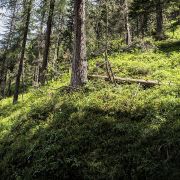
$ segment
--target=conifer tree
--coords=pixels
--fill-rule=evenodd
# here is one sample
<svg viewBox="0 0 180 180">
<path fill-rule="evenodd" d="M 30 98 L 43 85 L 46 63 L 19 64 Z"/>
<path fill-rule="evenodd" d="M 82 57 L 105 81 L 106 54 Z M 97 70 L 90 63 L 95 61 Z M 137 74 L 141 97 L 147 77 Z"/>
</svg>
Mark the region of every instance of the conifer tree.
<svg viewBox="0 0 180 180">
<path fill-rule="evenodd" d="M 13 0 L 15 1 L 10 1 L 8 4 L 8 8 L 10 9 L 11 13 L 12 14 L 8 17 L 11 19 L 9 19 L 7 36 L 3 39 L 6 41 L 2 44 L 4 44 L 3 50 L 3 54 L 1 58 L 1 62 L 0 77 L 0 93 L 1 93 L 0 95 L 3 99 L 5 96 L 6 81 L 7 71 L 7 57 L 9 49 L 11 45 L 11 42 L 12 38 L 15 25 L 16 11 L 17 0 Z"/>
<path fill-rule="evenodd" d="M 45 46 L 43 55 L 43 59 L 42 66 L 40 70 L 40 82 L 43 86 L 45 83 L 45 79 L 46 81 L 45 77 L 47 72 L 48 63 L 48 59 L 50 46 L 51 37 L 52 27 L 53 16 L 54 12 L 55 0 L 50 0 L 49 11 L 48 17 L 46 30 L 45 41 Z"/>
<path fill-rule="evenodd" d="M 26 17 L 25 20 L 25 25 L 23 31 L 23 38 L 22 42 L 21 51 L 19 62 L 18 72 L 16 77 L 15 88 L 13 102 L 13 104 L 17 103 L 18 99 L 20 86 L 20 82 L 22 74 L 23 68 L 24 58 L 26 47 L 28 33 L 30 21 L 30 18 L 32 6 L 33 0 L 26 0 L 24 6 L 25 4 L 24 9 L 24 16 Z"/>
</svg>

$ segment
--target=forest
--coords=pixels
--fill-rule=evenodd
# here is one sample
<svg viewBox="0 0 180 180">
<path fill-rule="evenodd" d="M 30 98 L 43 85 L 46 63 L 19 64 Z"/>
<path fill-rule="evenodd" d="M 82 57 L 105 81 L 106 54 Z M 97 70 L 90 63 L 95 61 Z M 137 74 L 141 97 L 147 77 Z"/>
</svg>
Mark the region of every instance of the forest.
<svg viewBox="0 0 180 180">
<path fill-rule="evenodd" d="M 180 0 L 174 0 L 0 0 L 0 180 L 66 179 L 81 180 L 162 180 L 180 180 L 180 175 L 180 44 Z"/>
</svg>

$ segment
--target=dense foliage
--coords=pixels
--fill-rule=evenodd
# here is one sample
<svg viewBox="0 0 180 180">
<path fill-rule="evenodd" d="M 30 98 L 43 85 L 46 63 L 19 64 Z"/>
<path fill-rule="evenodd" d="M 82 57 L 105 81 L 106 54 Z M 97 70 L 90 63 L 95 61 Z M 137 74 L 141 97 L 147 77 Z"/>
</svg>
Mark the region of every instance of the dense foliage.
<svg viewBox="0 0 180 180">
<path fill-rule="evenodd" d="M 114 86 L 99 80 L 90 82 L 83 88 L 74 92 L 68 88 L 69 80 L 69 75 L 65 74 L 60 78 L 37 90 L 31 88 L 20 98 L 20 102 L 15 106 L 11 104 L 11 97 L 1 101 L 0 110 L 0 159 L 0 171 L 2 179 L 51 179 L 55 178 L 66 179 L 179 179 L 179 175 L 180 166 L 179 162 L 180 156 L 179 151 L 180 145 L 179 141 L 180 137 L 180 109 L 179 84 L 180 80 L 179 71 L 180 58 L 179 51 L 179 45 L 175 46 L 169 50 L 171 54 L 168 58 L 166 42 L 158 44 L 159 49 L 155 52 L 151 51 L 145 52 L 124 53 L 113 55 L 110 58 L 113 63 L 114 71 L 119 75 L 126 77 L 149 78 L 157 79 L 166 84 L 150 88 L 145 88 L 139 85 L 126 85 L 128 84 Z M 95 65 L 101 58 L 90 60 L 90 72 L 95 71 Z M 171 85 L 167 83 L 171 81 Z"/>
<path fill-rule="evenodd" d="M 15 83 L 19 78 L 19 85 L 15 87 L 21 92 L 25 89 L 27 85 L 38 86 L 54 78 L 58 78 L 63 72 L 63 63 L 70 67 L 73 55 L 73 27 L 74 11 L 73 9 L 75 1 L 71 0 L 40 0 L 1 0 L 1 11 L 0 18 L 1 24 L 0 61 L 0 94 L 1 98 L 14 94 Z M 179 9 L 180 5 L 178 1 L 170 0 L 163 1 L 161 0 L 154 1 L 138 0 L 121 0 L 117 1 L 113 0 L 108 1 L 106 0 L 86 1 L 86 16 L 87 58 L 95 57 L 103 54 L 107 48 L 108 53 L 120 52 L 122 48 L 127 49 L 126 44 L 132 49 L 143 49 L 152 44 L 146 41 L 148 38 L 152 39 L 160 40 L 170 38 L 168 32 L 172 32 L 175 39 L 175 33 L 179 23 L 180 19 Z"/>
<path fill-rule="evenodd" d="M 54 179 L 149 179 L 180 180 L 180 57 L 180 2 L 173 0 L 87 0 L 85 5 L 83 0 L 0 0 L 0 24 L 5 25 L 1 28 L 0 43 L 0 179 L 4 180 Z M 107 76 L 107 81 L 100 79 L 92 79 L 76 87 L 72 86 L 72 72 L 77 75 L 82 64 L 77 61 L 81 60 L 88 61 L 88 75 Z M 108 76 L 107 63 L 113 72 L 113 76 L 129 79 L 133 79 L 135 83 L 129 83 L 122 81 L 118 85 Z M 137 79 L 157 82 L 155 86 L 150 86 L 146 84 L 136 83 Z M 70 67 L 74 63 L 74 69 Z"/>
</svg>

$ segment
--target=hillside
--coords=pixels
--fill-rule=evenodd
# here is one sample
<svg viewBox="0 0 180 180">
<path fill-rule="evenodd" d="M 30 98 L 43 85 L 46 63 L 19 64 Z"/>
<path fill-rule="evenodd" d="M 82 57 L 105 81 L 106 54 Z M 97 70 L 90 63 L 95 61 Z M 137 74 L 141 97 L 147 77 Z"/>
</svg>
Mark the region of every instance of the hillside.
<svg viewBox="0 0 180 180">
<path fill-rule="evenodd" d="M 69 82 L 69 77 L 66 73 L 56 81 L 51 81 L 45 86 L 38 89 L 31 88 L 19 98 L 19 103 L 13 106 L 11 97 L 0 101 L 0 169 L 1 179 L 174 179 L 179 179 L 180 175 L 180 93 L 180 64 L 179 41 L 175 41 L 165 42 L 158 45 L 158 49 L 142 52 L 137 51 L 129 53 L 125 52 L 112 54 L 109 58 L 112 63 L 113 70 L 116 76 L 125 77 L 146 79 L 147 80 L 159 80 L 163 85 L 147 88 L 137 84 L 126 84 L 114 86 L 114 85 L 104 81 L 98 80 L 89 81 L 87 85 L 81 89 L 74 91 L 68 88 Z M 103 58 L 99 57 L 91 60 L 89 69 L 91 74 L 104 74 L 103 68 L 96 68 L 97 62 L 101 62 Z"/>
</svg>

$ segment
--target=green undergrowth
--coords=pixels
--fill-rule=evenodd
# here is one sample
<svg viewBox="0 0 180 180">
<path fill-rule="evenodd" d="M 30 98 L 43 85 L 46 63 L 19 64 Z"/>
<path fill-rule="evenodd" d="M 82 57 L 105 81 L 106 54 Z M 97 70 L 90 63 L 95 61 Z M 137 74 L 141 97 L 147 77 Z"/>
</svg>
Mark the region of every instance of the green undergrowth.
<svg viewBox="0 0 180 180">
<path fill-rule="evenodd" d="M 109 57 L 110 62 L 115 76 L 131 78 L 150 80 L 155 80 L 166 83 L 179 83 L 180 81 L 180 53 L 174 51 L 170 53 L 156 52 L 150 51 L 151 52 L 138 53 L 129 54 L 131 53 L 113 54 L 115 55 Z M 104 64 L 103 66 L 104 61 L 102 57 L 100 57 L 93 61 L 89 62 L 91 63 L 90 70 L 92 74 L 106 75 L 105 66 Z M 163 45 L 166 46 L 161 44 L 161 48 Z M 180 47 L 179 45 L 179 49 L 180 51 Z"/>
<path fill-rule="evenodd" d="M 126 84 L 116 86 L 100 80 L 89 81 L 87 85 L 81 89 L 73 91 L 67 87 L 69 83 L 69 77 L 65 75 L 56 81 L 49 82 L 49 84 L 39 89 L 31 89 L 21 97 L 18 104 L 12 106 L 12 98 L 8 98 L 0 101 L 0 179 L 91 179 L 179 179 L 180 175 L 180 89 L 179 81 L 180 79 L 180 55 L 176 50 L 166 54 L 161 48 L 155 52 L 151 51 L 149 52 L 129 54 L 128 53 L 116 54 L 109 57 L 113 70 L 117 76 L 157 80 L 164 82 L 164 85 L 148 88 L 135 84 L 130 85 Z M 97 74 L 104 74 L 105 72 L 103 67 L 96 68 L 102 61 L 101 57 L 90 61 L 90 73 Z"/>
</svg>

